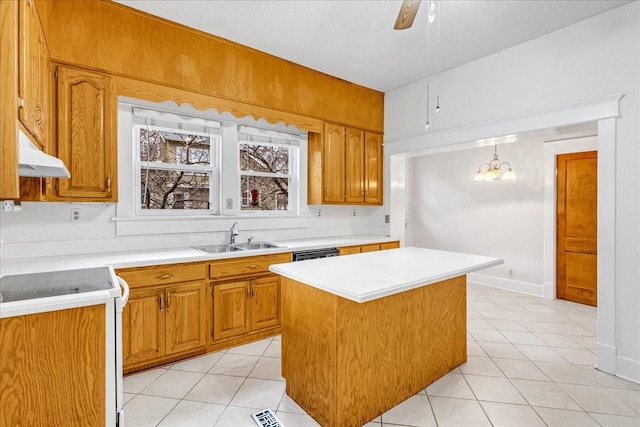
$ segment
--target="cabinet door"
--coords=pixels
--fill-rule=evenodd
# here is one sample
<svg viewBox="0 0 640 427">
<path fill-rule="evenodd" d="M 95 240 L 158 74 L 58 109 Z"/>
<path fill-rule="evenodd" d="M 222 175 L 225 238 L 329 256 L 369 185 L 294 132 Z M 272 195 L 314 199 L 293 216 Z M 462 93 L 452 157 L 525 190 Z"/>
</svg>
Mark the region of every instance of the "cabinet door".
<svg viewBox="0 0 640 427">
<path fill-rule="evenodd" d="M 250 330 L 248 306 L 250 287 L 250 281 L 241 281 L 237 282 L 227 283 L 214 286 L 214 339 L 218 340 L 248 333 Z"/>
<path fill-rule="evenodd" d="M 66 199 L 79 199 L 95 201 L 117 201 L 116 181 L 117 159 L 115 132 L 115 114 L 116 102 L 113 95 L 112 78 L 106 75 L 74 68 L 58 66 L 58 155 L 64 162 L 71 174 L 71 178 L 59 180 L 58 195 Z"/>
<path fill-rule="evenodd" d="M 364 253 L 368 252 L 379 251 L 380 249 L 380 244 L 367 244 L 369 245 L 365 245 L 361 246 L 361 252 Z"/>
<path fill-rule="evenodd" d="M 165 344 L 164 299 L 164 289 L 160 288 L 151 289 L 131 290 L 128 302 L 124 308 L 122 317 L 123 353 L 124 365 L 143 362 L 152 360 L 164 355 Z"/>
<path fill-rule="evenodd" d="M 186 284 L 167 287 L 165 292 L 166 300 L 165 308 L 166 326 L 166 354 L 168 355 L 205 346 L 205 327 L 204 322 L 205 286 L 204 282 L 196 284 Z"/>
<path fill-rule="evenodd" d="M 257 330 L 277 326 L 280 324 L 280 280 L 279 276 L 275 276 L 262 279 L 256 279 L 251 282 L 251 330 Z"/>
<path fill-rule="evenodd" d="M 383 200 L 383 158 L 382 135 L 375 133 L 365 132 L 364 139 L 364 201 L 368 204 L 372 204 L 381 205 Z"/>
<path fill-rule="evenodd" d="M 323 152 L 323 174 L 324 190 L 323 201 L 329 203 L 344 203 L 345 197 L 345 127 L 327 123 L 325 126 L 325 130 Z"/>
<path fill-rule="evenodd" d="M 364 132 L 360 130 L 352 128 L 347 128 L 346 133 L 345 182 L 346 202 L 351 203 L 362 203 L 364 199 Z"/>
<path fill-rule="evenodd" d="M 48 87 L 48 52 L 42 29 L 35 5 L 32 0 L 24 0 L 19 3 L 20 22 L 19 41 L 20 58 L 19 83 L 19 95 L 22 100 L 22 105 L 19 111 L 20 120 L 26 128 L 43 147 L 46 140 L 46 129 L 45 125 L 48 99 L 47 93 Z"/>
</svg>

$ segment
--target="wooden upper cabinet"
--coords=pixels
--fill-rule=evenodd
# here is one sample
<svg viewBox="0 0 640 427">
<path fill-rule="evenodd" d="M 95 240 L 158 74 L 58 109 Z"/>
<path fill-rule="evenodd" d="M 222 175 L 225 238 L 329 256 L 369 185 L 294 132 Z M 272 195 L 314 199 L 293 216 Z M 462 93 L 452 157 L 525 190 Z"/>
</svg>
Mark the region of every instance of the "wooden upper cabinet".
<svg viewBox="0 0 640 427">
<path fill-rule="evenodd" d="M 363 179 L 364 185 L 364 201 L 368 204 L 382 204 L 383 200 L 383 158 L 382 135 L 372 132 L 364 132 L 364 175 Z"/>
<path fill-rule="evenodd" d="M 20 100 L 19 119 L 41 148 L 46 147 L 49 139 L 50 104 L 49 89 L 50 74 L 49 63 L 49 53 L 35 3 L 31 0 L 21 0 L 19 4 L 19 96 Z"/>
<path fill-rule="evenodd" d="M 64 162 L 71 174 L 71 178 L 59 180 L 58 196 L 65 199 L 76 199 L 92 201 L 117 201 L 117 167 L 116 112 L 117 104 L 111 76 L 91 71 L 63 66 L 57 66 L 58 91 L 57 95 L 58 107 L 58 155 Z"/>
<path fill-rule="evenodd" d="M 343 126 L 325 123 L 324 140 L 322 158 L 322 178 L 324 189 L 324 193 L 322 197 L 324 203 L 341 203 L 345 201 L 345 129 Z"/>
<path fill-rule="evenodd" d="M 364 195 L 364 132 L 361 130 L 347 127 L 345 133 L 346 137 L 345 158 L 345 168 L 346 172 L 345 179 L 345 186 L 346 192 L 345 201 L 348 203 L 362 203 Z"/>
<path fill-rule="evenodd" d="M 19 26 L 19 4 L 14 1 L 0 1 L 0 104 L 3 108 L 0 108 L 0 199 L 19 199 L 18 154 L 18 130 L 15 124 L 19 122 L 17 100 L 19 92 L 19 44 L 18 40 Z"/>
<path fill-rule="evenodd" d="M 378 133 L 365 131 L 359 129 L 336 124 L 325 123 L 324 134 L 310 133 L 308 149 L 308 204 L 325 204 L 382 205 L 383 178 L 382 165 L 383 161 L 382 142 L 382 135 Z"/>
</svg>

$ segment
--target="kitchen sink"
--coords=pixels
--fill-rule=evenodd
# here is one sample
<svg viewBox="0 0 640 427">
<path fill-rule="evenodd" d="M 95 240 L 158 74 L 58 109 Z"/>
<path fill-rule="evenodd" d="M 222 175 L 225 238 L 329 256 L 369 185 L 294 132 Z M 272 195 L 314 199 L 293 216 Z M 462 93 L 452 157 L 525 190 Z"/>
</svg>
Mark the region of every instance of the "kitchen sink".
<svg viewBox="0 0 640 427">
<path fill-rule="evenodd" d="M 222 253 L 239 251 L 252 250 L 266 249 L 273 248 L 277 248 L 280 246 L 267 242 L 244 242 L 246 243 L 230 244 L 221 244 L 201 246 L 193 247 L 193 249 L 197 249 L 209 253 Z"/>
<path fill-rule="evenodd" d="M 236 244 L 235 247 L 237 247 L 243 250 L 252 250 L 263 249 L 276 248 L 280 246 L 267 242 L 246 242 L 244 243 Z"/>
<path fill-rule="evenodd" d="M 193 249 L 197 249 L 209 253 L 224 253 L 229 252 L 240 251 L 244 249 L 239 248 L 234 245 L 224 244 L 218 244 L 216 245 L 209 245 L 203 246 L 193 247 Z"/>
</svg>

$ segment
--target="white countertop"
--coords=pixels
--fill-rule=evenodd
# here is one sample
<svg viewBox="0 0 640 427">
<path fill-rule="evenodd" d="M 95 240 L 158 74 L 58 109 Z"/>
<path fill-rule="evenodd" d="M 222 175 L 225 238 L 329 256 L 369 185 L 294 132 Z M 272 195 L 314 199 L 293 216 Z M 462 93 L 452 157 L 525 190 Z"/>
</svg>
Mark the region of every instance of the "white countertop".
<svg viewBox="0 0 640 427">
<path fill-rule="evenodd" d="M 491 257 L 412 247 L 396 249 L 337 257 L 324 258 L 292 263 L 277 264 L 270 267 L 270 271 L 342 297 L 361 303 L 398 293 L 466 274 L 503 263 L 503 259 Z"/>
<path fill-rule="evenodd" d="M 145 250 L 87 254 L 14 259 L 4 259 L 1 264 L 0 271 L 1 276 L 49 271 L 54 271 L 105 266 L 110 266 L 117 269 L 121 268 L 140 267 L 153 265 L 204 261 L 279 253 L 319 248 L 357 245 L 364 245 L 370 243 L 395 241 L 399 239 L 386 236 L 364 235 L 353 235 L 351 236 L 338 236 L 276 241 L 269 241 L 280 247 L 269 249 L 230 252 L 226 253 L 206 253 L 200 250 L 187 247 L 151 250 Z M 197 244 L 192 246 L 203 246 L 203 244 Z"/>
</svg>

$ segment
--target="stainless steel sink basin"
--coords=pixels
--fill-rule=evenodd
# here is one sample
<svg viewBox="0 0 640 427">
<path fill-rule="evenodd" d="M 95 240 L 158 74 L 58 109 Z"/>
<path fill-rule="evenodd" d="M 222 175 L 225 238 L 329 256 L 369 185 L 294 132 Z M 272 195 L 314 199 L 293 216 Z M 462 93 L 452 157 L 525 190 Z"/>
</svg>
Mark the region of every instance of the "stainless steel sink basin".
<svg viewBox="0 0 640 427">
<path fill-rule="evenodd" d="M 197 249 L 209 253 L 223 253 L 244 250 L 233 245 L 225 244 L 218 244 L 216 245 L 209 245 L 203 246 L 193 247 L 193 249 Z"/>
<path fill-rule="evenodd" d="M 268 242 L 246 242 L 244 243 L 237 244 L 234 246 L 245 250 L 253 250 L 264 249 L 275 248 L 280 247 L 276 245 Z"/>
<path fill-rule="evenodd" d="M 246 243 L 230 244 L 222 244 L 201 246 L 193 247 L 193 249 L 197 249 L 209 253 L 222 253 L 238 251 L 253 250 L 276 248 L 280 246 L 267 242 L 244 242 Z"/>
</svg>

